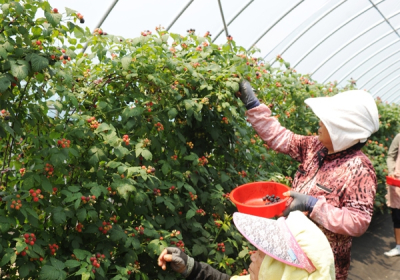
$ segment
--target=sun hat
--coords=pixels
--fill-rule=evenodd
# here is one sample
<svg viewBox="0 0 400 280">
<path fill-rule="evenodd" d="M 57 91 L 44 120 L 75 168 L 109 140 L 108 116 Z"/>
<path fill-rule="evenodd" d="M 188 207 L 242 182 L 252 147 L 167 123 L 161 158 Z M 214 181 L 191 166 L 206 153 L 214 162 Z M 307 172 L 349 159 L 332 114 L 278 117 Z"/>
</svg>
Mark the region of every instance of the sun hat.
<svg viewBox="0 0 400 280">
<path fill-rule="evenodd" d="M 258 249 L 279 262 L 305 270 L 310 274 L 317 270 L 320 275 L 334 275 L 334 256 L 328 241 L 326 237 L 320 229 L 300 211 L 294 211 L 289 214 L 287 218 L 281 217 L 276 220 L 251 215 L 237 212 L 233 213 L 233 220 L 235 225 L 241 234 L 252 244 Z"/>
<path fill-rule="evenodd" d="M 319 97 L 306 99 L 305 102 L 325 125 L 332 141 L 334 152 L 338 152 L 346 149 L 360 142 L 364 143 L 370 135 L 379 130 L 379 115 L 376 103 L 371 94 L 363 90 L 352 90 L 343 92 L 330 97 Z"/>
</svg>

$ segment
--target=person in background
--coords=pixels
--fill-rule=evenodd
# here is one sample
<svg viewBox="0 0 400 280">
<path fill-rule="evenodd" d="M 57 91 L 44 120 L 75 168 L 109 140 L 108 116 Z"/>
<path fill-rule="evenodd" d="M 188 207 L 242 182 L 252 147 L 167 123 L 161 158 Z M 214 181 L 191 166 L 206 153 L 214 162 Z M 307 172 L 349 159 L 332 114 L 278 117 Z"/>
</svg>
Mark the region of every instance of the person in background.
<svg viewBox="0 0 400 280">
<path fill-rule="evenodd" d="M 233 214 L 233 220 L 236 227 L 246 239 L 259 250 L 250 257 L 252 261 L 248 269 L 250 275 L 240 276 L 231 276 L 221 272 L 204 263 L 198 262 L 184 253 L 181 249 L 174 247 L 168 247 L 162 251 L 158 259 L 158 264 L 162 269 L 166 270 L 168 262 L 173 271 L 180 273 L 182 277 L 191 280 L 288 280 L 335 280 L 334 258 L 328 240 L 318 227 L 299 211 L 294 211 L 286 218 L 282 217 L 277 220 L 264 218 L 237 212 Z"/>
<path fill-rule="evenodd" d="M 361 236 L 368 229 L 373 213 L 373 205 L 377 187 L 377 178 L 372 164 L 368 158 L 361 150 L 370 135 L 379 130 L 379 117 L 376 104 L 370 93 L 360 90 L 346 91 L 330 97 L 309 98 L 304 101 L 312 110 L 319 119 L 318 136 L 309 136 L 297 135 L 281 126 L 279 122 L 272 114 L 268 106 L 261 104 L 248 81 L 244 80 L 240 83 L 240 90 L 238 94 L 247 109 L 247 119 L 261 138 L 271 149 L 288 155 L 300 163 L 292 184 L 292 190 L 284 194 L 291 197 L 291 202 L 283 215 L 287 215 L 290 211 L 299 210 L 308 214 L 311 220 L 315 222 L 325 234 L 331 245 L 335 258 L 336 280 L 347 280 L 353 236 Z"/>
<path fill-rule="evenodd" d="M 396 256 L 400 255 L 400 187 L 398 187 L 387 184 L 386 205 L 391 208 L 392 215 L 392 219 L 394 227 L 394 233 L 396 245 L 394 248 L 389 251 L 384 253 L 388 257 Z M 397 179 L 400 179 L 400 158 L 399 154 L 400 138 L 400 133 L 395 136 L 389 148 L 387 159 L 388 175 Z"/>
</svg>

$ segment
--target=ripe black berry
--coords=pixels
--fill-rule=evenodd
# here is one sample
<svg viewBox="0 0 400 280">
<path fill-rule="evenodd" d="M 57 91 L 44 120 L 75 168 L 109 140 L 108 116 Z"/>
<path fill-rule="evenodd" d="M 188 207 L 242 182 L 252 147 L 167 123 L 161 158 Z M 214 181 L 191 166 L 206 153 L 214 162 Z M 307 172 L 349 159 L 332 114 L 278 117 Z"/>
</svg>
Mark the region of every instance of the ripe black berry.
<svg viewBox="0 0 400 280">
<path fill-rule="evenodd" d="M 64 55 L 63 57 L 64 59 L 68 59 L 68 55 Z"/>
<path fill-rule="evenodd" d="M 86 21 L 83 19 L 84 18 L 80 19 L 80 23 L 82 23 L 82 24 Z"/>
</svg>

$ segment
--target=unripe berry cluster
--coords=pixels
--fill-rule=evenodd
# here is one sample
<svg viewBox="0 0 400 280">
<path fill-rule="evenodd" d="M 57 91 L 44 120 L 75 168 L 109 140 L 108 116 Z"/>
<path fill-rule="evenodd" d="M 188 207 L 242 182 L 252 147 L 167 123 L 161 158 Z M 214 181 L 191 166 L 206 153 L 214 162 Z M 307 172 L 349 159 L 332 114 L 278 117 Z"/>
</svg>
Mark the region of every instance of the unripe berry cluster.
<svg viewBox="0 0 400 280">
<path fill-rule="evenodd" d="M 161 196 L 161 192 L 160 189 L 154 188 L 153 191 L 153 195 L 156 196 Z"/>
<path fill-rule="evenodd" d="M 217 245 L 217 251 L 225 252 L 225 246 L 223 242 L 219 243 Z"/>
<path fill-rule="evenodd" d="M 62 139 L 57 141 L 57 145 L 63 148 L 69 148 L 70 146 L 70 140 L 68 140 L 64 138 Z"/>
<path fill-rule="evenodd" d="M 247 270 L 246 269 L 242 269 L 244 270 L 239 274 L 239 276 L 243 276 L 249 274 Z"/>
<path fill-rule="evenodd" d="M 244 171 L 239 171 L 238 174 L 242 176 L 244 179 L 247 175 L 247 173 L 243 170 Z"/>
<path fill-rule="evenodd" d="M 11 209 L 20 210 L 21 206 L 22 208 L 22 204 L 21 200 L 17 199 L 19 200 L 15 200 L 13 199 L 10 206 Z M 19 195 L 16 196 L 19 197 Z"/>
<path fill-rule="evenodd" d="M 229 199 L 230 195 L 229 191 L 228 193 L 223 194 L 223 198 Z"/>
<path fill-rule="evenodd" d="M 79 223 L 78 223 L 75 228 L 76 231 L 78 232 L 82 232 L 83 227 L 84 228 L 83 224 Z"/>
<path fill-rule="evenodd" d="M 143 148 L 144 148 L 151 145 L 151 140 L 150 140 L 147 138 L 146 137 L 143 141 Z"/>
<path fill-rule="evenodd" d="M 198 209 L 196 210 L 196 214 L 197 214 L 201 216 L 205 216 L 206 214 L 206 212 L 202 209 Z"/>
<path fill-rule="evenodd" d="M 32 196 L 34 202 L 38 202 L 40 200 L 38 199 L 43 199 L 43 195 L 41 195 L 41 191 L 40 189 L 34 190 L 35 189 L 31 189 L 29 190 L 30 196 Z"/>
<path fill-rule="evenodd" d="M 146 173 L 148 174 L 153 173 L 157 170 L 153 167 L 151 166 L 145 167 L 147 166 L 142 166 L 141 169 L 146 169 Z"/>
<path fill-rule="evenodd" d="M 192 149 L 193 149 L 194 145 L 192 142 L 186 142 L 187 145 Z"/>
<path fill-rule="evenodd" d="M 234 38 L 230 35 L 228 35 L 227 38 L 228 41 L 232 41 L 233 39 Z"/>
<path fill-rule="evenodd" d="M 19 168 L 19 171 L 22 177 L 25 173 L 26 171 L 26 169 L 25 168 L 21 168 L 20 170 Z"/>
<path fill-rule="evenodd" d="M 60 248 L 59 247 L 57 244 L 50 244 L 48 245 L 49 247 L 50 253 L 51 255 L 55 255 L 56 251 Z"/>
<path fill-rule="evenodd" d="M 177 187 L 173 186 L 172 185 L 169 189 L 170 192 L 173 193 L 178 193 L 178 191 Z"/>
<path fill-rule="evenodd" d="M 53 175 L 54 169 L 54 168 L 51 164 L 47 163 L 46 164 L 44 169 L 47 176 L 47 178 L 48 178 Z"/>
<path fill-rule="evenodd" d="M 94 256 L 90 257 L 90 260 L 93 267 L 98 268 L 100 267 L 100 261 L 105 259 L 105 255 L 103 254 L 98 253 Z M 97 271 L 94 269 L 91 271 L 94 273 Z"/>
<path fill-rule="evenodd" d="M 83 24 L 85 22 L 84 17 L 82 14 L 78 13 L 76 13 L 76 17 L 81 21 L 79 22 Z"/>
<path fill-rule="evenodd" d="M 101 226 L 98 228 L 100 232 L 104 234 L 104 235 L 108 233 L 108 231 L 112 229 L 112 226 L 110 222 L 103 221 L 102 224 L 104 226 Z"/>
<path fill-rule="evenodd" d="M 212 36 L 208 30 L 204 35 L 204 37 L 207 37 Z"/>
<path fill-rule="evenodd" d="M 90 125 L 90 127 L 92 130 L 97 129 L 98 125 L 99 127 L 99 122 L 95 120 L 97 119 L 95 117 L 91 117 L 87 119 L 87 121 Z"/>
<path fill-rule="evenodd" d="M 158 122 L 153 126 L 157 127 L 157 131 L 163 131 L 164 129 L 163 125 L 159 122 Z"/>
<path fill-rule="evenodd" d="M 199 161 L 198 164 L 200 166 L 204 166 L 208 163 L 208 159 L 204 156 L 203 156 L 197 160 Z"/>
<path fill-rule="evenodd" d="M 97 197 L 93 195 L 91 196 L 86 196 L 88 197 L 82 196 L 81 195 L 81 199 L 84 204 L 90 202 L 94 202 L 96 198 Z"/>
<path fill-rule="evenodd" d="M 128 135 L 123 135 L 123 142 L 125 142 L 125 145 L 129 145 L 130 140 Z"/>
<path fill-rule="evenodd" d="M 189 192 L 190 197 L 193 202 L 195 200 L 199 197 L 191 192 Z"/>
<path fill-rule="evenodd" d="M 178 156 L 176 155 L 172 155 L 174 156 L 171 156 L 172 161 L 173 160 L 177 160 Z"/>
<path fill-rule="evenodd" d="M 1 116 L 3 119 L 8 120 L 9 120 L 10 116 L 10 114 L 7 110 L 3 109 L 1 111 L 2 116 L 1 114 Z"/>
<path fill-rule="evenodd" d="M 95 28 L 93 34 L 94 35 L 101 35 L 99 36 L 104 35 L 109 35 L 100 28 Z"/>
<path fill-rule="evenodd" d="M 141 34 L 143 36 L 147 36 L 152 34 L 152 32 L 148 30 L 144 31 L 142 31 Z"/>
<path fill-rule="evenodd" d="M 36 237 L 34 233 L 25 233 L 24 235 L 25 243 L 32 246 L 35 244 L 36 238 Z"/>
<path fill-rule="evenodd" d="M 144 234 L 144 228 L 141 224 L 139 227 L 135 227 L 135 229 L 137 232 L 138 233 L 142 235 Z"/>
<path fill-rule="evenodd" d="M 109 194 L 111 195 L 115 195 L 116 193 L 116 191 L 113 191 L 111 187 L 108 187 L 107 189 Z"/>
</svg>

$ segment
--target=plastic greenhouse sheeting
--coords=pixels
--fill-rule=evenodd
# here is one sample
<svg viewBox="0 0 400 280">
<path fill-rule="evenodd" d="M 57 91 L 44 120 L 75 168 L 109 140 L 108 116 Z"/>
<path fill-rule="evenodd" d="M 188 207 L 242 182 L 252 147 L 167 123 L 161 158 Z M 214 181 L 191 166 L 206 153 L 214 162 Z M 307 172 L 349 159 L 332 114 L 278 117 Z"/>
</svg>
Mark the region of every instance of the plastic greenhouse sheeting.
<svg viewBox="0 0 400 280">
<path fill-rule="evenodd" d="M 380 97 L 383 101 L 400 103 L 400 0 L 394 0 L 210 0 L 148 0 L 144 1 L 132 0 L 98 0 L 94 1 L 84 0 L 49 0 L 50 4 L 61 12 L 67 7 L 78 11 L 85 16 L 85 24 L 91 31 L 100 26 L 107 33 L 128 38 L 138 37 L 143 30 L 154 31 L 157 26 L 161 26 L 174 33 L 185 34 L 188 29 L 195 29 L 195 33 L 201 35 L 209 31 L 215 43 L 220 44 L 225 43 L 227 35 L 231 35 L 238 45 L 250 49 L 254 47 L 259 50 L 258 56 L 273 64 L 278 53 L 300 73 L 308 74 L 318 82 L 337 82 L 339 86 L 345 86 L 351 80 L 355 81 L 358 88 L 368 90 L 375 98 Z"/>
</svg>

